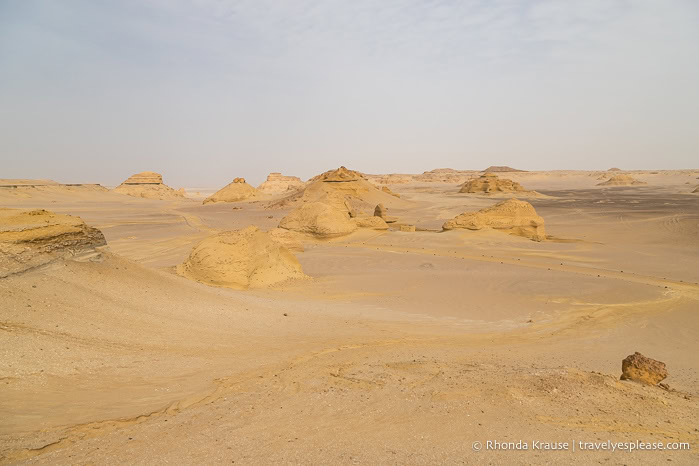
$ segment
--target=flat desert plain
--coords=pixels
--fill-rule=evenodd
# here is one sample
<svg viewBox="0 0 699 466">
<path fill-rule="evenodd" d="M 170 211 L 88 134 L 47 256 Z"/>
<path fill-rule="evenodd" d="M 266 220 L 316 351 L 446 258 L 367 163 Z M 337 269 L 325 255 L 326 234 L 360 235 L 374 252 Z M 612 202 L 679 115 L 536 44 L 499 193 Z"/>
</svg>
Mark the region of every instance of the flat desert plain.
<svg viewBox="0 0 699 466">
<path fill-rule="evenodd" d="M 25 211 L 39 219 L 52 213 L 77 217 L 102 233 L 107 243 L 76 254 L 70 245 L 32 252 L 37 241 L 17 242 L 12 224 L 0 225 L 16 249 L 5 249 L 0 284 L 0 461 L 4 464 L 430 464 L 698 464 L 699 460 L 699 197 L 699 170 L 623 172 L 639 182 L 602 185 L 614 172 L 557 171 L 496 173 L 525 187 L 526 193 L 460 193 L 460 186 L 481 174 L 367 176 L 371 193 L 344 189 L 359 179 L 338 170 L 311 183 L 267 194 L 238 179 L 209 199 L 216 188 L 176 191 L 157 185 L 162 198 L 135 197 L 130 183 L 122 191 L 28 180 L 2 180 L 0 207 Z M 531 239 L 536 232 L 483 227 L 442 229 L 444 224 L 465 212 L 477 212 L 514 197 L 531 204 L 545 224 L 545 238 Z M 667 376 L 660 385 L 620 379 L 623 359 L 637 352 L 666 364 Z M 210 279 L 242 262 L 255 268 L 238 287 Z M 684 444 L 690 449 L 604 449 L 604 442 Z M 265 261 L 273 256 L 300 278 L 259 287 L 275 277 Z M 222 248 L 239 246 L 242 241 L 269 252 L 253 260 L 227 254 Z M 396 201 L 386 206 L 388 223 L 372 218 L 378 193 Z M 343 217 L 323 230 L 318 224 L 339 211 Z M 228 244 L 225 231 L 246 231 Z M 205 239 L 224 238 L 194 253 Z M 359 217 L 377 228 L 356 228 Z M 34 254 L 18 268 L 15 257 Z M 284 241 L 270 240 L 274 229 Z"/>
</svg>

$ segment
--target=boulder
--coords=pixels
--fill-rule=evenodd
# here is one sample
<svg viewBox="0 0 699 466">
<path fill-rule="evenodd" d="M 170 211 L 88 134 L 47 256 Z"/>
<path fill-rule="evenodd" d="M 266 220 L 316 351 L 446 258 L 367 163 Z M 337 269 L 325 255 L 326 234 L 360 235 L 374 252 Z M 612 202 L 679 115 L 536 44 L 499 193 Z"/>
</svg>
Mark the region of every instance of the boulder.
<svg viewBox="0 0 699 466">
<path fill-rule="evenodd" d="M 387 210 L 384 206 L 383 204 L 377 204 L 374 211 L 374 216 L 378 217 L 383 218 L 387 215 Z"/>
<path fill-rule="evenodd" d="M 622 371 L 621 380 L 632 380 L 651 385 L 656 385 L 668 376 L 665 363 L 647 357 L 636 351 L 635 353 L 626 357 L 622 362 Z"/>
</svg>

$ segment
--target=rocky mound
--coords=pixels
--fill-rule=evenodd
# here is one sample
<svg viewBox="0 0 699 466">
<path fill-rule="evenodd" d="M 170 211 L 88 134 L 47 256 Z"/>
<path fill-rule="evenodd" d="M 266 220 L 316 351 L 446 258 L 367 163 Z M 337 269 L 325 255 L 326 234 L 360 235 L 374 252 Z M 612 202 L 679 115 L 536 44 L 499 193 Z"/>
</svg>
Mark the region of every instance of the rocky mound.
<svg viewBox="0 0 699 466">
<path fill-rule="evenodd" d="M 163 180 L 162 175 L 155 172 L 146 171 L 133 175 L 123 182 L 123 184 L 132 185 L 155 184 L 163 184 Z"/>
<path fill-rule="evenodd" d="M 376 216 L 369 217 L 358 217 L 354 220 L 358 228 L 365 228 L 377 230 L 386 230 L 389 228 L 387 222 L 383 218 Z"/>
<path fill-rule="evenodd" d="M 303 188 L 305 184 L 300 178 L 293 176 L 285 176 L 280 173 L 270 173 L 265 181 L 257 187 L 257 190 L 269 194 L 281 194 L 296 191 Z"/>
<path fill-rule="evenodd" d="M 221 189 L 204 200 L 203 204 L 223 202 L 237 202 L 256 197 L 260 194 L 258 192 L 255 188 L 248 184 L 244 178 L 235 178 L 233 181 Z"/>
<path fill-rule="evenodd" d="M 448 168 L 444 168 L 423 172 L 422 174 L 414 176 L 414 181 L 428 183 L 462 183 L 466 180 L 472 172 L 466 172 Z"/>
<path fill-rule="evenodd" d="M 164 200 L 175 199 L 182 199 L 185 197 L 183 193 L 163 184 L 162 175 L 154 172 L 143 172 L 131 176 L 120 185 L 112 190 L 115 192 L 132 196 L 150 199 Z"/>
<path fill-rule="evenodd" d="M 0 208 L 0 278 L 46 264 L 59 258 L 70 257 L 93 251 L 97 247 L 105 245 L 106 241 L 101 231 L 87 225 L 78 217 L 53 213 L 42 209 L 36 210 L 24 210 Z"/>
<path fill-rule="evenodd" d="M 332 206 L 340 210 L 345 210 L 348 202 L 351 210 L 359 211 L 370 208 L 379 203 L 383 203 L 387 205 L 402 205 L 406 202 L 381 190 L 368 181 L 361 173 L 341 167 L 336 170 L 326 172 L 311 179 L 304 189 L 271 205 L 273 207 L 306 203 L 321 202 Z"/>
<path fill-rule="evenodd" d="M 322 202 L 310 202 L 291 212 L 280 221 L 279 227 L 285 229 L 311 235 L 318 238 L 323 239 L 342 236 L 351 233 L 357 229 L 357 224 L 352 220 L 348 211 Z"/>
<path fill-rule="evenodd" d="M 387 186 L 382 186 L 381 189 L 382 191 L 395 197 L 400 198 L 400 195 L 396 193 L 395 193 Z"/>
<path fill-rule="evenodd" d="M 500 178 L 498 176 L 491 173 L 486 173 L 477 178 L 469 181 L 463 184 L 459 192 L 464 193 L 490 194 L 507 193 L 533 193 L 526 190 L 518 183 L 508 179 Z"/>
<path fill-rule="evenodd" d="M 306 278 L 300 264 L 294 255 L 286 248 L 256 227 L 251 226 L 242 230 L 226 232 L 205 239 L 193 249 L 188 259 L 177 267 L 177 273 L 185 277 L 207 284 L 227 287 L 237 289 L 259 288 L 271 286 L 288 280 Z"/>
<path fill-rule="evenodd" d="M 635 179 L 631 176 L 622 174 L 620 175 L 616 175 L 608 180 L 598 184 L 598 186 L 621 186 L 640 185 L 644 185 L 648 183 L 646 183 Z"/>
<path fill-rule="evenodd" d="M 537 241 L 542 241 L 546 239 L 544 221 L 536 212 L 534 208 L 530 203 L 512 198 L 476 212 L 469 212 L 461 214 L 443 225 L 443 230 L 463 229 L 478 230 L 490 228 L 500 230 L 512 234 L 525 237 Z"/>
<path fill-rule="evenodd" d="M 485 173 L 512 172 L 523 172 L 526 170 L 521 170 L 512 168 L 507 166 L 491 166 L 484 170 Z"/>
<path fill-rule="evenodd" d="M 621 169 L 616 167 L 613 167 L 607 170 L 608 171 L 613 172 L 617 172 L 622 171 Z"/>
</svg>

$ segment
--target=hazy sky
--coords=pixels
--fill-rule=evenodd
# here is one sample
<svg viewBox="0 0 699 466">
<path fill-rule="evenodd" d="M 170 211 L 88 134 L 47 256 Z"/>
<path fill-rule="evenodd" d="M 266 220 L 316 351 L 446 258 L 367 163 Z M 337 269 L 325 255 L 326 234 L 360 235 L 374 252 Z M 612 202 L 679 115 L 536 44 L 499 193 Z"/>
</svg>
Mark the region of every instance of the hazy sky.
<svg viewBox="0 0 699 466">
<path fill-rule="evenodd" d="M 530 1 L 498 0 L 295 0 L 142 0 L 0 0 L 0 177 L 51 178 L 65 182 L 117 184 L 135 171 L 160 171 L 171 186 L 220 186 L 240 175 L 257 184 L 272 170 L 305 178 L 342 164 L 366 172 L 419 172 L 440 167 L 478 169 L 500 163 L 524 169 L 698 168 L 699 153 L 699 0 L 582 0 Z"/>
</svg>

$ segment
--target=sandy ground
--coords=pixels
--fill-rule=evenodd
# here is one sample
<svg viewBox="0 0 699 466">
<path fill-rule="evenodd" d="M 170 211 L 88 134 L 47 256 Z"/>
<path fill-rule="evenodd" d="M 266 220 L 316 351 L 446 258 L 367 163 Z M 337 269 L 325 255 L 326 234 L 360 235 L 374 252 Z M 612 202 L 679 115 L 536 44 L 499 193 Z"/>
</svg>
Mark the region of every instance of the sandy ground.
<svg viewBox="0 0 699 466">
<path fill-rule="evenodd" d="M 506 175 L 543 195 L 529 200 L 545 220 L 549 240 L 539 243 L 493 231 L 439 231 L 442 223 L 460 213 L 494 204 L 496 199 L 458 193 L 458 185 L 434 183 L 390 185 L 407 202 L 406 207 L 389 211 L 403 223 L 416 224 L 418 232 L 364 231 L 327 242 L 309 241 L 297 256 L 310 279 L 263 290 L 239 291 L 206 286 L 173 274 L 197 241 L 216 232 L 256 225 L 264 230 L 274 228 L 288 210 L 267 208 L 264 201 L 202 206 L 200 200 L 156 201 L 90 189 L 0 190 L 1 207 L 40 208 L 76 215 L 103 231 L 108 244 L 99 259 L 61 261 L 0 280 L 0 462 L 10 464 L 552 464 L 658 464 L 698 464 L 699 452 L 699 194 L 689 194 L 699 182 L 697 170 L 631 173 L 648 185 L 612 188 L 596 186 L 600 172 L 525 172 Z M 622 358 L 637 351 L 668 364 L 670 391 L 619 380 Z M 633 451 L 583 450 L 578 442 L 607 442 L 688 442 L 691 450 Z M 487 450 L 488 441 L 528 443 L 529 450 Z M 533 441 L 576 443 L 560 451 L 533 449 Z"/>
</svg>

